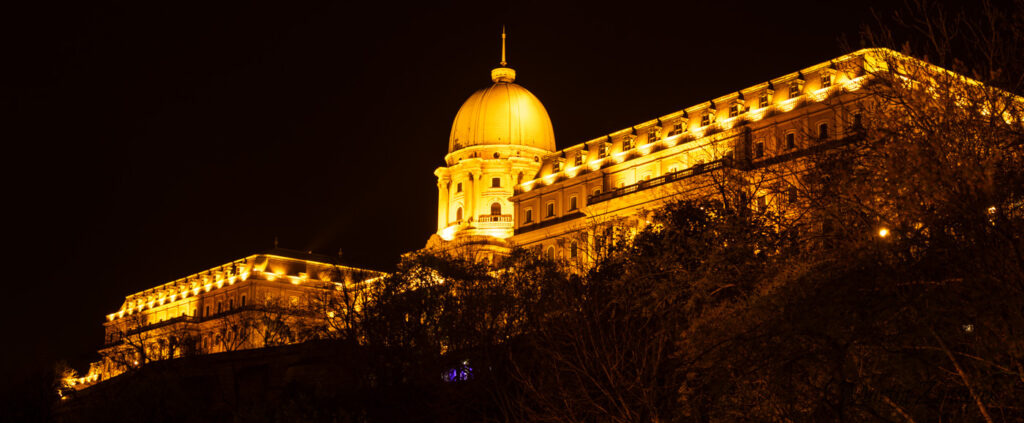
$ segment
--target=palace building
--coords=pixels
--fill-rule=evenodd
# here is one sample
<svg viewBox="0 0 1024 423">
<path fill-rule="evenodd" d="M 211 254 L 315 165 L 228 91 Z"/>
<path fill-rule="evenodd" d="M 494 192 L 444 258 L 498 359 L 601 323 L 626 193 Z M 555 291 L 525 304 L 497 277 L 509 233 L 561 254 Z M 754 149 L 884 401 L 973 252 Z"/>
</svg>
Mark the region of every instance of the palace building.
<svg viewBox="0 0 1024 423">
<path fill-rule="evenodd" d="M 505 65 L 504 50 L 500 67 L 491 70 L 492 85 L 473 93 L 456 113 L 444 166 L 436 170 L 438 190 L 438 228 L 426 247 L 463 251 L 482 260 L 492 260 L 515 246 L 533 249 L 549 256 L 576 261 L 593 256 L 601 241 L 595 237 L 595 226 L 643 220 L 647 213 L 668 201 L 705 196 L 714 183 L 711 173 L 724 168 L 747 173 L 793 159 L 821 147 L 847 141 L 859 124 L 856 102 L 864 96 L 857 92 L 871 73 L 885 66 L 885 58 L 899 53 L 880 49 L 865 49 L 779 77 L 561 149 L 555 147 L 551 121 L 542 103 L 530 91 L 515 83 L 516 72 Z M 759 207 L 780 207 L 793 196 L 784 178 L 751 191 L 749 200 Z"/>
<path fill-rule="evenodd" d="M 315 338 L 316 333 L 302 333 L 324 328 L 322 321 L 333 316 L 318 316 L 317 310 L 332 308 L 331 300 L 358 289 L 364 283 L 381 276 L 381 272 L 339 265 L 336 258 L 305 252 L 276 248 L 265 253 L 251 255 L 127 296 L 119 310 L 106 316 L 104 346 L 98 351 L 102 359 L 92 363 L 87 375 L 66 380 L 70 388 L 81 389 L 154 361 L 197 355 L 289 344 Z"/>
<path fill-rule="evenodd" d="M 455 114 L 443 167 L 435 169 L 438 190 L 437 230 L 427 242 L 426 249 L 453 251 L 487 261 L 496 260 L 518 246 L 569 261 L 586 261 L 600 250 L 605 231 L 643 223 L 651 211 L 670 201 L 707 195 L 714 187 L 720 170 L 748 176 L 793 161 L 810 152 L 850 142 L 859 127 L 858 102 L 865 97 L 861 89 L 875 71 L 885 68 L 887 58 L 903 56 L 889 50 L 866 49 L 820 63 L 560 149 L 556 145 L 552 122 L 539 98 L 516 82 L 516 72 L 506 64 L 503 33 L 502 61 L 490 74 L 492 84 L 473 93 Z M 93 363 L 87 375 L 65 380 L 76 390 L 155 360 L 301 342 L 309 337 L 295 331 L 334 317 L 327 313 L 309 313 L 309 303 L 317 298 L 345 296 L 383 273 L 339 265 L 334 258 L 276 248 L 209 269 L 127 296 L 121 308 L 105 316 L 106 337 L 100 361 Z M 747 199 L 753 207 L 783 207 L 795 196 L 786 181 L 787 172 L 775 172 L 771 181 L 751 186 Z M 287 320 L 286 330 L 274 332 L 272 325 Z M 288 311 L 301 303 L 306 313 Z"/>
</svg>

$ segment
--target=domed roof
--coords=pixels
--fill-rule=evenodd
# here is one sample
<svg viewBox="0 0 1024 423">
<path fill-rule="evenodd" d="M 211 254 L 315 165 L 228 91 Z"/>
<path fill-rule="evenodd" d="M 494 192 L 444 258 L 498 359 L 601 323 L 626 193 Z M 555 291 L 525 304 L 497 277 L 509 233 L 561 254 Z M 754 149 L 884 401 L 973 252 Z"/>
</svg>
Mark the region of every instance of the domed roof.
<svg viewBox="0 0 1024 423">
<path fill-rule="evenodd" d="M 455 118 L 450 135 L 449 153 L 465 147 L 480 145 L 520 145 L 540 148 L 549 151 L 556 150 L 552 124 L 544 106 L 531 92 L 519 85 L 514 83 L 515 71 L 506 67 L 500 67 L 492 70 L 492 86 L 477 91 L 470 96 L 460 108 Z"/>
</svg>

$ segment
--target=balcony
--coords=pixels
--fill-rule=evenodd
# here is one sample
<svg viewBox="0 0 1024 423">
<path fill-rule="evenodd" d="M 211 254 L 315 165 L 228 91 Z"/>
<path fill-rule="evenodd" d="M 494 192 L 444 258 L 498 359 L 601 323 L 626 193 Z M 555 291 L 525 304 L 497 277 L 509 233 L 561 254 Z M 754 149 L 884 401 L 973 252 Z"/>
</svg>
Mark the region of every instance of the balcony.
<svg viewBox="0 0 1024 423">
<path fill-rule="evenodd" d="M 479 215 L 477 221 L 477 227 L 482 228 L 512 228 L 513 215 Z"/>
</svg>

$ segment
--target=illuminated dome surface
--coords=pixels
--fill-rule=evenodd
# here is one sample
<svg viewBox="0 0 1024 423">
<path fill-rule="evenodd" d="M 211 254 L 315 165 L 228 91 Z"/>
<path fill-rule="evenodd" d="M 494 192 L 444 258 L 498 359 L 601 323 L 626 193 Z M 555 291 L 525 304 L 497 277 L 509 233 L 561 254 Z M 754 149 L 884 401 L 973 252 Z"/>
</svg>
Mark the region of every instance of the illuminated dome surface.
<svg viewBox="0 0 1024 423">
<path fill-rule="evenodd" d="M 515 71 L 506 67 L 499 67 L 491 71 L 493 85 L 477 91 L 469 97 L 458 111 L 452 127 L 448 153 L 467 147 L 482 145 L 517 145 L 534 147 L 550 151 L 556 150 L 552 124 L 544 106 L 531 92 L 519 85 L 514 83 Z"/>
</svg>

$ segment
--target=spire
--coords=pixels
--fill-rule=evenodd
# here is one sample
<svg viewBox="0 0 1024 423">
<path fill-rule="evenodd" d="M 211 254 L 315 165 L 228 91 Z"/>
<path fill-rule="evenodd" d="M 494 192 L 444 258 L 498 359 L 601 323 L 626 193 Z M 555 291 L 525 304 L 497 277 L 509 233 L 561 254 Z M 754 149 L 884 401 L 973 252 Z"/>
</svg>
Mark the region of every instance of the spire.
<svg viewBox="0 0 1024 423">
<path fill-rule="evenodd" d="M 506 36 L 505 27 L 503 24 L 501 37 L 502 39 L 502 48 L 500 66 L 504 67 L 507 65 L 506 58 Z"/>
<path fill-rule="evenodd" d="M 512 69 L 505 66 L 507 65 L 506 58 L 506 37 L 505 28 L 503 24 L 502 31 L 502 52 L 501 56 L 500 67 L 491 70 L 491 79 L 496 83 L 510 83 L 515 81 L 515 71 Z"/>
</svg>

